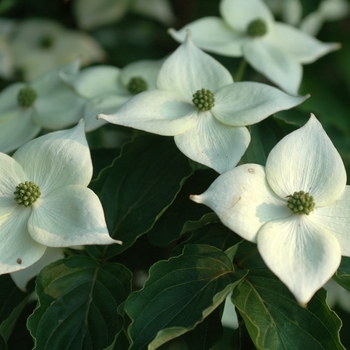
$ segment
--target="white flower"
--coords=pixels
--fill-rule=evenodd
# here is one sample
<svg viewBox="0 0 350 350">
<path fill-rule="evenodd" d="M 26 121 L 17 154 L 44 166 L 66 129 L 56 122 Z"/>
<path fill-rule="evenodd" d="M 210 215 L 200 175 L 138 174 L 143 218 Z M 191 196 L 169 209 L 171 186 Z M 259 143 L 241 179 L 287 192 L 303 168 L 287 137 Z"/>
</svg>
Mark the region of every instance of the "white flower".
<svg viewBox="0 0 350 350">
<path fill-rule="evenodd" d="M 75 92 L 86 100 L 86 104 L 84 108 L 84 118 L 86 122 L 86 131 L 90 131 L 95 129 L 106 123 L 103 119 L 97 120 L 96 115 L 100 113 L 107 114 L 115 112 L 127 101 L 136 94 L 143 91 L 156 89 L 156 82 L 157 76 L 163 62 L 163 60 L 141 60 L 127 65 L 122 69 L 112 66 L 107 66 L 103 65 L 86 68 L 75 74 L 61 74 L 62 79 L 73 88 Z"/>
<path fill-rule="evenodd" d="M 318 40 L 287 24 L 276 22 L 267 6 L 260 0 L 221 0 L 220 5 L 220 11 L 222 18 L 216 17 L 205 17 L 187 25 L 177 32 L 171 28 L 168 32 L 178 41 L 182 42 L 185 38 L 186 29 L 190 29 L 193 33 L 193 40 L 199 47 L 212 52 L 228 56 L 243 56 L 253 68 L 263 74 L 274 83 L 290 94 L 297 94 L 302 78 L 302 64 L 312 63 L 320 57 L 331 51 L 340 48 L 339 44 L 333 43 L 323 43 Z"/>
<path fill-rule="evenodd" d="M 72 129 L 54 132 L 30 141 L 15 152 L 12 158 L 0 152 L 0 235 L 2 244 L 0 250 L 0 274 L 13 272 L 29 267 L 42 257 L 47 247 L 65 247 L 90 244 L 105 244 L 120 243 L 109 236 L 104 217 L 102 206 L 97 196 L 87 186 L 92 178 L 92 165 L 89 149 L 86 141 L 83 121 Z"/>
<path fill-rule="evenodd" d="M 242 165 L 218 177 L 205 193 L 190 197 L 196 202 L 205 204 L 214 210 L 225 225 L 248 241 L 257 242 L 258 249 L 266 264 L 287 286 L 301 304 L 306 304 L 317 290 L 330 279 L 340 264 L 341 255 L 350 256 L 350 187 L 346 185 L 346 172 L 340 156 L 316 118 L 312 115 L 308 123 L 301 128 L 283 138 L 273 149 L 269 155 L 265 167 L 254 164 Z M 302 203 L 298 204 L 297 196 Z"/>
<path fill-rule="evenodd" d="M 101 0 L 97 1 L 93 0 L 76 0 L 74 3 L 74 8 L 79 26 L 88 30 L 114 22 L 119 21 L 129 10 L 157 20 L 168 25 L 174 21 L 175 17 L 172 11 L 171 6 L 168 0 L 146 0 L 148 1 L 140 0 Z"/>
<path fill-rule="evenodd" d="M 105 55 L 104 51 L 92 37 L 85 33 L 66 29 L 56 22 L 50 20 L 40 19 L 29 19 L 19 23 L 11 44 L 12 55 L 14 62 L 14 66 L 22 72 L 26 81 L 30 81 L 47 71 L 68 63 L 78 58 L 80 59 L 83 66 L 96 62 L 100 62 L 104 59 Z"/>
<path fill-rule="evenodd" d="M 77 61 L 60 69 L 55 69 L 48 72 L 36 79 L 30 84 L 20 83 L 14 83 L 3 90 L 0 94 L 0 152 L 9 152 L 14 150 L 37 135 L 42 128 L 53 130 L 61 129 L 78 122 L 83 116 L 83 109 L 85 104 L 85 100 L 79 96 L 61 79 L 60 75 L 63 71 L 66 76 L 79 69 L 79 62 Z"/>
<path fill-rule="evenodd" d="M 127 126 L 166 136 L 175 136 L 175 142 L 180 151 L 190 158 L 200 163 L 211 167 L 220 173 L 232 168 L 236 165 L 246 150 L 250 141 L 250 134 L 245 126 L 256 123 L 280 110 L 288 109 L 304 101 L 308 97 L 298 97 L 290 96 L 275 88 L 260 83 L 242 82 L 233 84 L 233 80 L 229 72 L 218 62 L 195 46 L 192 42 L 189 33 L 185 42 L 170 56 L 165 61 L 158 75 L 157 82 L 157 90 L 143 92 L 137 95 L 124 104 L 115 114 L 98 116 L 114 124 Z"/>
</svg>

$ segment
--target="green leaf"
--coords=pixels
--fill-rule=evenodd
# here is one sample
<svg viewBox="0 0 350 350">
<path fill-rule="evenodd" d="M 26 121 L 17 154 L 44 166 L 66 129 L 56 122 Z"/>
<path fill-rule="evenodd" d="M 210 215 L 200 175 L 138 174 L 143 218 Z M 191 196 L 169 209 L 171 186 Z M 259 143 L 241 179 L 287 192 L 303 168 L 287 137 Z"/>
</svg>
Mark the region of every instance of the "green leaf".
<svg viewBox="0 0 350 350">
<path fill-rule="evenodd" d="M 350 292 L 350 258 L 348 257 L 342 257 L 341 263 L 336 273 L 333 277 L 334 280 L 344 288 Z"/>
<path fill-rule="evenodd" d="M 133 321 L 129 329 L 129 334 L 132 341 L 131 349 L 137 350 L 148 349 L 156 349 L 166 342 L 183 334 L 193 329 L 221 304 L 235 284 L 243 277 L 244 273 L 235 273 L 231 261 L 226 254 L 217 248 L 206 245 L 187 245 L 180 256 L 156 263 L 150 270 L 150 275 L 142 290 L 134 293 L 126 300 L 125 310 Z"/>
<path fill-rule="evenodd" d="M 4 339 L 0 334 L 0 350 L 6 350 L 8 349 Z"/>
<path fill-rule="evenodd" d="M 255 163 L 265 165 L 267 157 L 273 147 L 285 136 L 291 132 L 297 129 L 298 125 L 273 116 L 272 116 L 257 124 L 250 126 L 251 134 L 251 142 L 246 152 L 241 159 L 241 163 Z"/>
<path fill-rule="evenodd" d="M 302 349 L 318 349 L 329 350 L 344 349 L 339 338 L 339 332 L 341 325 L 341 321 L 334 312 L 330 310 L 326 302 L 326 293 L 324 289 L 318 291 L 305 308 L 299 306 L 294 297 L 272 272 L 265 268 L 252 268 L 249 273 L 234 289 L 232 293 L 232 300 L 245 322 L 248 331 L 257 349 L 279 350 Z"/>
<path fill-rule="evenodd" d="M 164 246 L 175 240 L 179 239 L 183 232 L 183 228 L 187 221 L 197 221 L 205 214 L 212 211 L 208 207 L 197 204 L 190 200 L 189 195 L 197 193 L 201 193 L 205 191 L 215 179 L 218 175 L 216 172 L 210 169 L 197 171 L 190 177 L 186 181 L 184 185 L 174 201 L 159 219 L 147 234 L 149 241 L 156 246 Z"/>
<path fill-rule="evenodd" d="M 25 293 L 20 290 L 13 281 L 9 274 L 0 276 L 0 284 L 1 282 L 0 295 L 0 334 L 6 342 L 7 342 L 11 334 L 16 323 L 18 318 L 23 310 L 28 300 L 29 293 Z"/>
<path fill-rule="evenodd" d="M 215 344 L 219 342 L 223 334 L 223 328 L 221 323 L 221 319 L 224 303 L 222 303 L 219 307 L 214 310 L 211 314 L 195 327 L 195 329 L 184 334 L 183 337 L 189 349 L 194 350 L 202 350 L 211 349 Z"/>
<path fill-rule="evenodd" d="M 107 223 L 111 237 L 124 241 L 122 246 L 116 245 L 104 247 L 98 247 L 102 258 L 108 258 L 120 253 L 132 245 L 139 236 L 150 230 L 156 221 L 173 201 L 180 190 L 185 178 L 191 175 L 193 171 L 189 164 L 188 159 L 177 149 L 172 138 L 149 134 L 145 134 L 137 137 L 123 148 L 121 156 L 115 160 L 103 185 L 101 192 L 101 201 L 104 208 Z M 87 252 L 92 248 L 86 247 Z"/>
<path fill-rule="evenodd" d="M 110 345 L 114 341 L 115 335 L 123 328 L 123 318 L 117 313 L 117 308 L 126 298 L 130 292 L 131 284 L 131 273 L 120 264 L 108 264 L 100 265 L 89 257 L 79 256 L 71 256 L 71 257 L 54 262 L 42 270 L 37 279 L 37 291 L 39 303 L 33 314 L 29 317 L 27 325 L 35 341 L 35 349 L 46 349 L 55 350 L 70 349 L 74 350 L 83 349 L 102 349 Z"/>
<path fill-rule="evenodd" d="M 205 225 L 201 225 L 199 228 L 192 231 L 190 237 L 184 242 L 176 247 L 173 251 L 179 253 L 185 245 L 190 244 L 204 244 L 212 246 L 224 251 L 233 247 L 237 247 L 243 240 L 240 236 L 237 235 L 231 230 L 225 226 L 217 219 L 217 221 L 208 223 L 207 221 Z M 201 219 L 205 222 L 207 218 L 213 220 L 213 215 L 209 213 Z"/>
</svg>

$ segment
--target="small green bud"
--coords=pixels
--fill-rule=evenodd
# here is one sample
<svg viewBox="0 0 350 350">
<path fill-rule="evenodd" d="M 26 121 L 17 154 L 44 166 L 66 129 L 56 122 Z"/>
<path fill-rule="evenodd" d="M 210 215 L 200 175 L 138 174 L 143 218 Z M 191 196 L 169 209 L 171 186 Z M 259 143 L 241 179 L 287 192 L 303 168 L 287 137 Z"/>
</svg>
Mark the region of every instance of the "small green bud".
<svg viewBox="0 0 350 350">
<path fill-rule="evenodd" d="M 215 105 L 215 98 L 213 93 L 209 90 L 203 88 L 199 90 L 194 94 L 193 93 L 193 97 L 192 101 L 198 110 L 203 111 L 207 111 L 212 109 Z"/>
<path fill-rule="evenodd" d="M 135 95 L 144 91 L 147 91 L 148 87 L 148 85 L 146 81 L 141 77 L 137 76 L 139 77 L 134 77 L 130 79 L 127 85 L 127 88 L 130 93 Z"/>
<path fill-rule="evenodd" d="M 39 47 L 43 49 L 49 49 L 53 46 L 54 42 L 54 40 L 52 36 L 47 35 L 42 37 L 39 40 Z"/>
<path fill-rule="evenodd" d="M 294 194 L 292 195 L 287 196 L 288 198 L 287 205 L 288 207 L 293 213 L 298 214 L 305 214 L 307 215 L 314 210 L 315 204 L 313 196 L 310 196 L 308 192 L 305 193 L 304 191 L 300 191 L 298 192 L 294 192 Z"/>
<path fill-rule="evenodd" d="M 17 97 L 19 106 L 24 107 L 22 108 L 27 108 L 33 105 L 37 97 L 37 94 L 35 90 L 28 86 L 23 88 L 19 91 L 19 92 Z"/>
<path fill-rule="evenodd" d="M 267 32 L 267 26 L 264 20 L 260 19 L 256 19 L 251 22 L 250 23 L 247 28 L 247 35 L 251 37 L 260 37 L 266 34 Z"/>
<path fill-rule="evenodd" d="M 17 185 L 14 194 L 15 195 L 14 200 L 20 205 L 27 207 L 31 206 L 40 196 L 41 195 L 40 188 L 40 187 L 33 182 L 31 181 L 26 181 Z"/>
</svg>

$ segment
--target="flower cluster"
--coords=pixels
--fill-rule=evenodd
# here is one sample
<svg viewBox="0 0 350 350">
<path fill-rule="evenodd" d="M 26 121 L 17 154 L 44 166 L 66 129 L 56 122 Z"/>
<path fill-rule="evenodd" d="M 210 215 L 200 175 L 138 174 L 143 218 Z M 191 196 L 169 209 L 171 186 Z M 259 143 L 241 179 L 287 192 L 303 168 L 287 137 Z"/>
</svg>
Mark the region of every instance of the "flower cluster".
<svg viewBox="0 0 350 350">
<path fill-rule="evenodd" d="M 173 339 L 180 348 L 212 348 L 218 341 L 219 323 L 239 329 L 234 335 L 234 344 L 253 344 L 256 349 L 295 348 L 342 348 L 339 337 L 340 321 L 328 307 L 332 304 L 322 287 L 331 290 L 331 279 L 350 292 L 350 190 L 346 173 L 350 166 L 349 148 L 350 126 L 343 114 L 348 104 L 333 108 L 346 94 L 332 92 L 339 70 L 314 68 L 306 69 L 303 78 L 303 67 L 340 48 L 336 37 L 323 35 L 324 42 L 314 37 L 324 22 L 341 17 L 350 8 L 341 0 L 325 0 L 305 6 L 301 1 L 218 0 L 220 16 L 195 17 L 188 4 L 163 1 L 72 0 L 58 5 L 63 17 L 62 22 L 91 32 L 76 31 L 49 19 L 10 19 L 16 8 L 24 10 L 18 2 L 0 5 L 0 13 L 10 11 L 0 22 L 0 75 L 4 78 L 0 98 L 0 277 L 3 287 L 0 298 L 6 307 L 0 314 L 0 346 L 12 347 L 11 332 L 31 292 L 38 304 L 26 322 L 36 348 L 63 347 L 157 349 Z M 340 53 L 335 60 L 348 73 L 347 56 Z M 303 330 L 303 337 L 287 338 Z M 205 340 L 196 336 L 205 329 Z"/>
</svg>

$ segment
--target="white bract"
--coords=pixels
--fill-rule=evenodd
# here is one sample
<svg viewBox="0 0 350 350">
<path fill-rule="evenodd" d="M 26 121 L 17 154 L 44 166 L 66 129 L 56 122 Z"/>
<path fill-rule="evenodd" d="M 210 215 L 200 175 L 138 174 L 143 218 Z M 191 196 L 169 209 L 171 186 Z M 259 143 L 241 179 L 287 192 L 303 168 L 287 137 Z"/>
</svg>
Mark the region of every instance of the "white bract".
<svg viewBox="0 0 350 350">
<path fill-rule="evenodd" d="M 101 113 L 106 114 L 112 113 L 116 111 L 127 101 L 136 94 L 143 91 L 156 89 L 156 82 L 157 76 L 163 62 L 163 60 L 141 60 L 127 65 L 122 69 L 112 66 L 103 65 L 86 68 L 81 71 L 74 74 L 61 75 L 65 82 L 70 85 L 79 96 L 83 97 L 86 101 L 84 109 L 84 118 L 86 122 L 86 131 L 90 131 L 95 129 L 106 123 L 103 119 L 97 120 L 96 115 Z"/>
<path fill-rule="evenodd" d="M 92 244 L 105 244 L 120 243 L 109 236 L 101 204 L 97 196 L 87 186 L 92 178 L 92 164 L 89 149 L 86 141 L 83 120 L 74 129 L 54 132 L 30 141 L 15 152 L 12 158 L 6 154 L 0 153 L 0 232 L 1 241 L 0 256 L 0 274 L 13 272 L 29 267 L 42 257 L 47 247 L 65 247 Z"/>
<path fill-rule="evenodd" d="M 131 127 L 166 136 L 175 136 L 175 142 L 178 148 L 187 156 L 195 161 L 213 168 L 220 173 L 232 168 L 236 165 L 248 147 L 250 140 L 250 134 L 245 126 L 256 123 L 276 112 L 294 107 L 304 101 L 308 97 L 296 97 L 288 95 L 278 89 L 262 84 L 250 82 L 242 82 L 233 84 L 233 79 L 225 67 L 195 46 L 192 42 L 188 33 L 186 41 L 170 56 L 166 59 L 159 73 L 157 80 L 157 89 L 140 93 L 128 101 L 115 114 L 98 116 L 111 123 Z"/>
<path fill-rule="evenodd" d="M 223 223 L 246 240 L 257 243 L 258 249 L 266 264 L 287 286 L 301 304 L 306 304 L 317 290 L 330 279 L 340 264 L 341 255 L 350 256 L 350 186 L 346 186 L 346 172 L 340 156 L 316 118 L 312 115 L 307 124 L 283 138 L 270 152 L 265 167 L 254 164 L 242 165 L 218 177 L 203 195 L 194 195 L 190 198 L 198 203 L 205 204 L 215 211 Z"/>
<path fill-rule="evenodd" d="M 221 0 L 220 5 L 220 11 L 222 18 L 216 17 L 205 17 L 187 25 L 179 31 L 169 30 L 174 39 L 181 42 L 185 40 L 186 30 L 190 29 L 193 33 L 193 40 L 195 44 L 204 49 L 212 52 L 228 56 L 243 56 L 252 67 L 264 75 L 279 87 L 291 94 L 297 94 L 302 78 L 302 64 L 311 63 L 331 51 L 338 49 L 341 45 L 334 43 L 324 43 L 287 24 L 276 22 L 268 7 L 260 0 Z"/>
<path fill-rule="evenodd" d="M 111 23 L 119 21 L 123 17 L 130 11 L 155 19 L 163 23 L 168 25 L 174 22 L 175 18 L 168 0 L 146 0 L 148 1 L 140 0 L 101 0 L 97 1 L 93 0 L 76 0 L 74 3 L 74 8 L 78 23 L 80 27 L 88 30 Z"/>
<path fill-rule="evenodd" d="M 25 80 L 30 81 L 44 73 L 79 58 L 83 66 L 96 62 L 100 62 L 104 59 L 105 54 L 101 46 L 92 37 L 85 33 L 66 29 L 56 22 L 44 19 L 29 19 L 19 23 L 11 41 L 11 48 L 14 66 L 22 72 Z"/>
<path fill-rule="evenodd" d="M 76 61 L 59 69 L 55 69 L 48 72 L 36 79 L 30 84 L 22 83 L 14 83 L 3 90 L 0 94 L 0 152 L 9 152 L 14 150 L 37 135 L 42 127 L 51 130 L 56 130 L 64 128 L 78 122 L 83 116 L 83 109 L 85 104 L 85 100 L 73 91 L 59 76 L 63 73 L 67 76 L 77 71 L 80 63 Z"/>
</svg>

